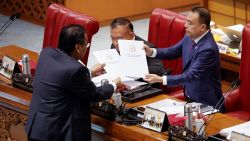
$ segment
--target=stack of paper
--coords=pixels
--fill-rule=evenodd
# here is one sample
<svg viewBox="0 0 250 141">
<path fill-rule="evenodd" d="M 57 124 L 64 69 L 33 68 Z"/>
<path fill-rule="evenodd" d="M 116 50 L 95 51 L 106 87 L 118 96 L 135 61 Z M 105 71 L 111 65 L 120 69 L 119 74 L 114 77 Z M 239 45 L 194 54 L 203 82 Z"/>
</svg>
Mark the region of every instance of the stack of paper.
<svg viewBox="0 0 250 141">
<path fill-rule="evenodd" d="M 181 102 L 167 98 L 168 99 L 166 99 L 159 101 L 146 105 L 144 106 L 147 107 L 147 106 L 152 108 L 155 109 L 162 111 L 168 114 L 169 115 L 174 114 L 178 114 L 180 116 L 184 116 L 184 106 L 186 102 Z"/>
<path fill-rule="evenodd" d="M 164 112 L 168 114 L 178 114 L 178 116 L 184 116 L 184 104 L 185 106 L 186 102 L 181 102 L 167 98 L 168 99 L 166 99 L 159 101 L 146 105 L 145 104 L 145 108 L 147 106 Z M 197 113 L 197 111 L 195 109 L 197 105 L 200 105 L 202 114 L 207 115 L 211 114 L 213 110 L 213 113 L 215 113 L 219 111 L 220 110 L 215 109 L 211 106 L 206 106 L 204 107 L 202 103 L 193 102 L 189 104 L 191 104 L 193 108 L 193 113 L 194 117 Z"/>
<path fill-rule="evenodd" d="M 248 136 L 250 136 L 250 121 L 243 123 L 238 125 L 227 128 L 221 130 L 220 133 L 221 134 L 228 137 L 227 138 L 227 139 L 231 139 L 230 138 L 232 131 Z"/>
</svg>

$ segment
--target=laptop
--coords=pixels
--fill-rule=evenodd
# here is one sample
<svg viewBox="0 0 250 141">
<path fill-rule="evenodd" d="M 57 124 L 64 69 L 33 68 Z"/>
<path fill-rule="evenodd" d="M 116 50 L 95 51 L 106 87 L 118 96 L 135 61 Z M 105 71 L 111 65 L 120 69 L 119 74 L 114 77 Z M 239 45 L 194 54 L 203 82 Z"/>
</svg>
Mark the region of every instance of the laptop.
<svg viewBox="0 0 250 141">
<path fill-rule="evenodd" d="M 242 32 L 236 30 L 230 29 L 230 28 L 219 25 L 217 25 L 218 27 L 219 28 L 227 35 L 230 40 L 237 42 L 241 42 L 242 36 Z"/>
</svg>

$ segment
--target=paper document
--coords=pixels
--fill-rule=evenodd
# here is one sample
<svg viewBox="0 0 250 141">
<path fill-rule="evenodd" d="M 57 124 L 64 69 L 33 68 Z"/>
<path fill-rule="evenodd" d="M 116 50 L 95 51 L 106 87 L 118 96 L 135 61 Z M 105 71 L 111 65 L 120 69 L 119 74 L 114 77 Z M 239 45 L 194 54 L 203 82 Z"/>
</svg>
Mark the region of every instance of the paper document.
<svg viewBox="0 0 250 141">
<path fill-rule="evenodd" d="M 230 139 L 231 133 L 233 131 L 234 131 L 238 133 L 243 134 L 247 136 L 250 136 L 250 121 L 243 123 L 238 125 L 227 128 L 221 130 L 220 133 L 221 134 L 228 137 L 226 138 L 229 139 Z"/>
<path fill-rule="evenodd" d="M 131 77 L 139 78 L 143 78 L 146 74 L 149 74 L 148 67 L 147 63 L 145 50 L 143 48 L 143 41 L 127 40 L 118 40 L 119 48 L 123 67 L 126 71 L 125 75 Z"/>
<path fill-rule="evenodd" d="M 93 81 L 96 86 L 100 86 L 101 84 L 101 80 L 106 79 L 110 82 L 116 78 L 117 77 L 119 76 L 115 76 L 108 73 L 92 78 L 92 83 Z M 126 84 L 126 86 L 128 82 L 128 84 L 134 82 L 132 81 L 136 81 L 132 78 L 127 77 L 123 76 L 120 76 L 122 82 Z M 142 83 L 141 85 L 143 85 Z"/>
<path fill-rule="evenodd" d="M 162 111 L 170 115 L 173 114 L 177 114 L 181 116 L 184 116 L 184 106 L 186 102 L 181 102 L 167 98 L 168 99 L 166 99 L 159 101 L 146 105 L 145 104 L 145 108 L 146 106 Z"/>
<path fill-rule="evenodd" d="M 226 27 L 229 28 L 233 30 L 235 30 L 241 32 L 243 31 L 244 25 L 240 24 L 235 25 Z"/>
<path fill-rule="evenodd" d="M 124 75 L 124 70 L 122 66 L 121 59 L 121 58 L 117 51 L 115 50 L 117 49 L 107 49 L 109 50 L 105 50 L 97 51 L 93 53 L 99 63 L 104 63 L 106 64 L 104 68 L 106 72 L 114 76 L 119 76 Z"/>
<path fill-rule="evenodd" d="M 164 112 L 168 114 L 178 114 L 180 116 L 184 116 L 184 104 L 185 106 L 186 102 L 181 102 L 167 98 L 168 99 L 166 99 L 159 101 L 146 105 L 145 104 L 145 108 L 147 106 Z M 214 110 L 213 113 L 215 113 L 219 111 L 220 110 L 215 109 L 215 111 L 212 106 L 203 106 L 203 104 L 194 102 L 193 102 L 189 104 L 191 104 L 193 109 L 193 113 L 194 117 L 197 113 L 197 111 L 195 109 L 196 106 L 199 105 L 200 105 L 202 114 L 207 115 L 212 113 L 212 110 Z"/>
</svg>

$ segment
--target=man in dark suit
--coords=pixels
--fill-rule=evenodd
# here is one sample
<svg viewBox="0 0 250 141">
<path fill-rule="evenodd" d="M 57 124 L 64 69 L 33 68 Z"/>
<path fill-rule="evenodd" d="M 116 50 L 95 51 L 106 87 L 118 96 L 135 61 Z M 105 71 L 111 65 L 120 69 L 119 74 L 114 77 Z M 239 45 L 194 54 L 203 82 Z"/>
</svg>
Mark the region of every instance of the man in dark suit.
<svg viewBox="0 0 250 141">
<path fill-rule="evenodd" d="M 112 42 L 111 47 L 111 49 L 115 49 L 114 48 L 119 52 L 118 40 L 120 39 L 135 40 L 142 41 L 151 48 L 155 48 L 155 46 L 151 43 L 150 43 L 135 35 L 132 23 L 126 18 L 122 17 L 120 17 L 115 19 L 111 22 L 110 29 Z M 160 60 L 153 58 L 147 57 L 147 62 L 149 70 L 149 73 L 151 73 L 159 75 L 163 75 L 165 72 L 164 66 Z"/>
<path fill-rule="evenodd" d="M 154 74 L 150 74 L 145 76 L 144 80 L 152 83 L 156 82 L 160 82 L 166 85 L 171 86 L 180 85 L 184 85 L 184 94 L 189 100 L 199 102 L 210 105 L 215 106 L 216 104 L 222 96 L 220 78 L 220 59 L 219 54 L 218 47 L 209 29 L 211 17 L 209 11 L 206 9 L 201 7 L 197 7 L 192 9 L 190 13 L 187 17 L 187 21 L 185 25 L 186 29 L 186 34 L 182 40 L 178 43 L 170 48 L 157 49 L 152 49 L 145 45 L 145 50 L 148 56 L 155 57 L 159 59 L 173 59 L 177 58 L 182 57 L 183 67 L 183 73 L 176 75 L 159 76 Z"/>
<path fill-rule="evenodd" d="M 121 84 L 120 78 L 117 78 L 109 84 L 97 88 L 91 80 L 91 76 L 100 74 L 104 66 L 100 65 L 94 66 L 90 74 L 89 69 L 80 61 L 86 52 L 88 45 L 85 30 L 79 25 L 70 25 L 63 28 L 60 33 L 58 48 L 44 48 L 39 57 L 33 87 L 33 93 L 28 116 L 28 120 L 26 126 L 26 132 L 30 141 L 36 140 L 49 141 L 91 141 L 91 127 L 90 104 L 91 101 L 98 101 L 110 98 L 117 86 Z"/>
</svg>

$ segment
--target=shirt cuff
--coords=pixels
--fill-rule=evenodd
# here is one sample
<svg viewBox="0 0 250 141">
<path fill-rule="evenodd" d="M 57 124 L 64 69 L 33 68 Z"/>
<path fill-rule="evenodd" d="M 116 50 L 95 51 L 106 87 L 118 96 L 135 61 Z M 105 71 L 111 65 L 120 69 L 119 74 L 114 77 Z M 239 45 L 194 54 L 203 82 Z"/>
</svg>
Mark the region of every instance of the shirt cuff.
<svg viewBox="0 0 250 141">
<path fill-rule="evenodd" d="M 167 85 L 167 75 L 163 75 L 163 85 Z"/>
<path fill-rule="evenodd" d="M 155 48 L 151 48 L 153 49 L 153 52 L 151 56 L 148 56 L 154 58 L 157 54 L 157 50 Z"/>
<path fill-rule="evenodd" d="M 114 92 L 117 88 L 117 85 L 113 82 L 110 82 L 110 83 L 114 88 Z"/>
</svg>

